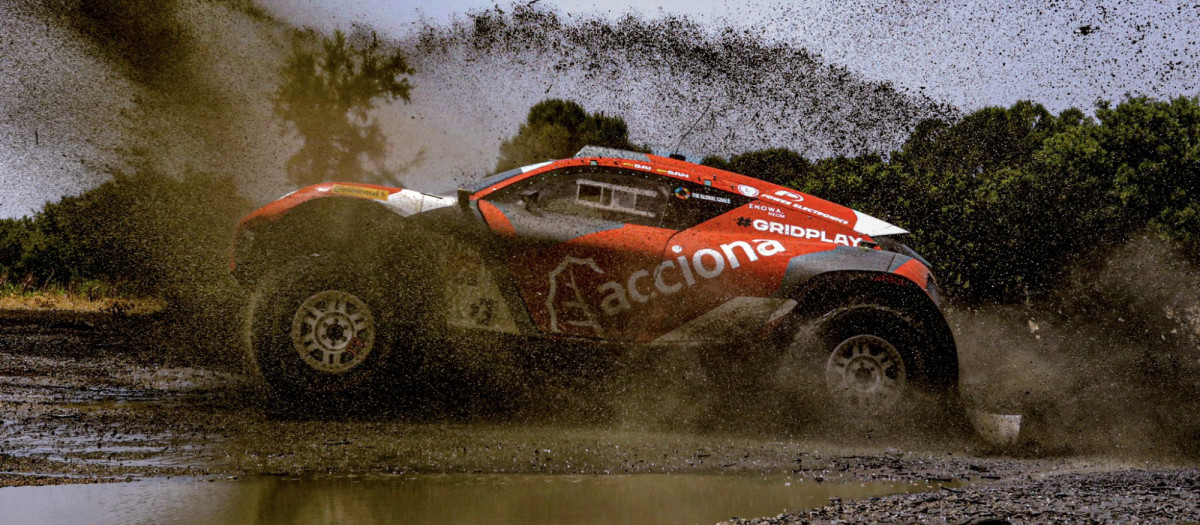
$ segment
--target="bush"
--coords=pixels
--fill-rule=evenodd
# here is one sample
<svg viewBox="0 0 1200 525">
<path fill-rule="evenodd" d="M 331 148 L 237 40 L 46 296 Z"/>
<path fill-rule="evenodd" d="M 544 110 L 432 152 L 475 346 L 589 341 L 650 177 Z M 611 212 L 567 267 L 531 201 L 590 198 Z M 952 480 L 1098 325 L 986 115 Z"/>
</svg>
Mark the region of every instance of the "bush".
<svg viewBox="0 0 1200 525">
<path fill-rule="evenodd" d="M 550 99 L 538 103 L 529 110 L 526 122 L 520 126 L 517 135 L 503 142 L 500 148 L 500 159 L 495 171 L 499 172 L 539 162 L 571 157 L 584 146 L 589 145 L 639 151 L 648 151 L 629 142 L 627 125 L 622 118 L 606 116 L 602 113 L 588 114 L 578 103 L 556 99 Z"/>
<path fill-rule="evenodd" d="M 231 231 L 237 219 L 250 207 L 238 194 L 232 178 L 190 173 L 180 180 L 147 169 L 131 174 L 117 173 L 113 179 L 83 194 L 52 203 L 31 218 L 0 221 L 0 269 L 12 275 L 31 275 L 37 286 L 54 285 L 63 286 L 97 280 L 109 283 L 127 283 L 133 293 L 162 298 L 174 303 L 190 301 L 210 290 L 224 286 L 228 279 L 226 268 Z"/>
</svg>

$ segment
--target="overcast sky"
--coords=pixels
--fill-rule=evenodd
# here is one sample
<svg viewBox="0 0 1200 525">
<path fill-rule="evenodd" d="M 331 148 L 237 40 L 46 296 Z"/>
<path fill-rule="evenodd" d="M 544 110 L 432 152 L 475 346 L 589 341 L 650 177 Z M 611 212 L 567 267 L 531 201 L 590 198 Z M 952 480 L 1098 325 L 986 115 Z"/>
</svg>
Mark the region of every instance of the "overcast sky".
<svg viewBox="0 0 1200 525">
<path fill-rule="evenodd" d="M 1163 98 L 1200 93 L 1200 4 L 1195 2 L 1087 1 L 981 2 L 972 0 L 920 1 L 809 0 L 728 2 L 723 0 L 668 0 L 647 8 L 645 3 L 626 0 L 537 0 L 540 6 L 553 8 L 565 17 L 593 15 L 615 18 L 631 12 L 651 17 L 679 13 L 716 26 L 733 26 L 759 32 L 765 37 L 801 45 L 822 54 L 825 59 L 877 80 L 888 80 L 968 110 L 988 105 L 1010 105 L 1019 99 L 1033 99 L 1056 111 L 1073 106 L 1090 111 L 1097 99 L 1120 100 L 1127 92 Z M 424 22 L 440 24 L 467 11 L 491 8 L 497 3 L 479 0 L 400 2 L 381 0 L 266 0 L 272 11 L 296 22 L 327 28 L 362 21 L 390 33 L 401 34 Z"/>
<path fill-rule="evenodd" d="M 803 47 L 870 80 L 894 82 L 903 92 L 920 93 L 967 111 L 987 105 L 1008 106 L 1021 99 L 1035 100 L 1055 112 L 1073 106 L 1089 112 L 1099 98 L 1119 102 L 1128 92 L 1161 99 L 1200 93 L 1200 2 L 1154 2 L 1107 0 L 1042 0 L 1015 5 L 991 1 L 941 0 L 670 0 L 649 6 L 629 0 L 536 0 L 539 7 L 555 10 L 564 21 L 598 17 L 614 19 L 630 14 L 648 18 L 684 14 L 714 32 L 730 26 L 765 40 Z M 100 61 L 66 29 L 31 16 L 17 16 L 16 6 L 38 3 L 34 0 L 0 0 L 0 36 L 11 36 L 0 41 L 0 190 L 0 218 L 25 215 L 66 194 L 78 193 L 104 180 L 105 166 L 120 165 L 121 134 L 114 129 L 136 105 L 136 87 L 113 66 Z M 329 29 L 361 22 L 398 37 L 427 24 L 442 25 L 497 4 L 486 0 L 456 0 L 403 2 L 380 0 L 260 0 L 271 12 L 295 23 Z M 426 103 L 424 124 L 458 143 L 477 145 L 487 163 L 453 149 L 415 142 L 413 147 L 467 159 L 466 165 L 489 165 L 499 136 L 511 134 L 527 107 L 546 93 L 538 84 L 533 92 L 520 92 L 529 86 L 510 80 L 505 90 L 492 87 L 510 105 L 475 115 L 444 115 L 441 106 Z M 459 131 L 486 127 L 480 124 L 509 126 L 492 134 L 488 141 L 457 135 Z M 478 169 L 443 165 L 431 152 L 426 171 L 474 173 Z M 420 87 L 471 87 L 458 80 L 421 77 Z M 588 103 L 603 109 L 602 100 L 627 94 L 597 92 Z M 496 8 L 511 12 L 513 5 L 506 0 Z M 428 88 L 416 97 L 436 98 Z M 476 98 L 481 107 L 496 101 Z M 416 103 L 402 111 L 419 111 Z"/>
</svg>

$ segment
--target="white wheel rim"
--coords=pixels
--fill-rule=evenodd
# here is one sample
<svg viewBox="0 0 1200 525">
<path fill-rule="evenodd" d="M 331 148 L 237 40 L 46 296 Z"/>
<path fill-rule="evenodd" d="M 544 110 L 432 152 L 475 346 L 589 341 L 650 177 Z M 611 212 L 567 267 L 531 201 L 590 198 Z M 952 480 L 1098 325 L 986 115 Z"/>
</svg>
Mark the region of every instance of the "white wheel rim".
<svg viewBox="0 0 1200 525">
<path fill-rule="evenodd" d="M 326 290 L 311 295 L 297 309 L 293 318 L 291 337 L 295 349 L 306 364 L 318 371 L 335 374 L 347 372 L 365 361 L 373 349 L 375 329 L 375 320 L 367 304 L 351 293 L 335 290 Z"/>
<path fill-rule="evenodd" d="M 878 413 L 894 406 L 903 394 L 906 384 L 906 373 L 903 359 L 894 345 L 879 337 L 871 335 L 857 335 L 845 339 L 836 347 L 827 360 L 825 373 L 827 386 L 837 398 L 850 408 L 869 413 Z"/>
</svg>

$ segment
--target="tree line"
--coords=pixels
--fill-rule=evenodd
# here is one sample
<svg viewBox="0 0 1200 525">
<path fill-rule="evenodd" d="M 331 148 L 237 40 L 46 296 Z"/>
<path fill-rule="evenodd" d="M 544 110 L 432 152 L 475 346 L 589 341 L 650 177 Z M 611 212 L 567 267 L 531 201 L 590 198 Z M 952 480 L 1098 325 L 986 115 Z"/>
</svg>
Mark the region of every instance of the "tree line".
<svg viewBox="0 0 1200 525">
<path fill-rule="evenodd" d="M 897 151 L 811 160 L 786 148 L 747 152 L 729 157 L 708 156 L 701 163 L 788 186 L 858 209 L 911 230 L 905 241 L 932 261 L 946 295 L 965 304 L 1028 302 L 1051 294 L 1071 270 L 1145 232 L 1171 242 L 1193 260 L 1200 260 L 1200 97 L 1182 97 L 1166 100 L 1131 96 L 1115 105 L 1100 102 L 1093 117 L 1073 108 L 1055 114 L 1033 101 L 979 109 L 956 121 L 924 120 Z M 128 284 L 145 293 L 187 281 L 190 268 L 211 276 L 218 268 L 229 242 L 227 229 L 248 206 L 229 178 L 193 175 L 172 177 L 144 170 L 121 175 L 89 192 L 50 204 L 31 218 L 0 220 L 0 273 L 62 284 L 89 278 Z M 586 144 L 649 151 L 629 141 L 627 124 L 619 117 L 587 112 L 576 102 L 549 99 L 533 106 L 517 134 L 501 144 L 498 170 L 568 156 Z"/>
<path fill-rule="evenodd" d="M 906 241 L 932 261 L 949 296 L 968 303 L 1029 301 L 1053 292 L 1070 270 L 1146 231 L 1173 243 L 1194 261 L 1200 257 L 1200 97 L 1179 97 L 1168 101 L 1133 96 L 1114 106 L 1100 102 L 1093 118 L 1074 108 L 1054 114 L 1039 104 L 1023 100 L 1007 108 L 989 107 L 972 112 L 956 122 L 923 121 L 900 148 L 884 157 L 877 154 L 810 160 L 784 149 L 749 152 L 726 159 L 711 156 L 704 163 L 803 190 L 899 224 L 912 232 Z"/>
</svg>

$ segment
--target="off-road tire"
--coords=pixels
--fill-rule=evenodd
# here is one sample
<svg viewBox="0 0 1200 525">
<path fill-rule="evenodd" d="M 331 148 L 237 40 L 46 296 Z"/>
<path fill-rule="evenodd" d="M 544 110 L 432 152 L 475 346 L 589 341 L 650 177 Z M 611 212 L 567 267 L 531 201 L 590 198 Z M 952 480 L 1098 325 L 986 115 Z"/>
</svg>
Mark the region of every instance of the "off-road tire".
<svg viewBox="0 0 1200 525">
<path fill-rule="evenodd" d="M 877 304 L 851 304 L 831 310 L 814 319 L 793 319 L 787 326 L 786 347 L 776 379 L 778 385 L 797 394 L 804 402 L 796 419 L 823 427 L 831 425 L 870 431 L 888 428 L 929 429 L 951 421 L 956 428 L 963 421 L 956 388 L 957 381 L 933 376 L 929 363 L 935 362 L 933 339 L 919 329 L 919 325 L 902 311 Z"/>
<path fill-rule="evenodd" d="M 406 379 L 392 369 L 405 370 L 414 366 L 414 307 L 389 275 L 377 266 L 350 259 L 324 256 L 305 258 L 277 269 L 261 282 L 250 307 L 249 345 L 251 361 L 274 395 L 274 408 L 326 415 L 352 413 L 379 403 L 395 383 Z"/>
<path fill-rule="evenodd" d="M 852 417 L 873 417 L 890 413 L 927 385 L 924 358 L 931 345 L 912 321 L 899 311 L 872 305 L 854 305 L 828 313 L 819 325 L 820 350 L 825 359 L 822 378 L 831 403 Z"/>
</svg>

